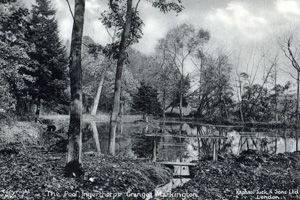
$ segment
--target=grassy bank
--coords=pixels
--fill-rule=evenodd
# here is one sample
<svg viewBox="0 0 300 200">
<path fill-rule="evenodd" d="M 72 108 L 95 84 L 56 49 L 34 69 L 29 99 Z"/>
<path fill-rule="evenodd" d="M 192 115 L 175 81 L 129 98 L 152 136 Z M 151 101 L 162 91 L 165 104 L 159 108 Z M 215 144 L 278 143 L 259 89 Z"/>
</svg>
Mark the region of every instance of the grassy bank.
<svg viewBox="0 0 300 200">
<path fill-rule="evenodd" d="M 14 151 L 1 152 L 0 157 L 1 178 L 0 189 L 0 199 L 10 198 L 11 199 L 100 199 L 113 199 L 114 194 L 119 199 L 128 199 L 127 196 L 138 194 L 145 195 L 153 190 L 157 185 L 168 182 L 171 176 L 170 171 L 158 165 L 148 162 L 138 160 L 100 155 L 101 156 L 93 155 L 84 156 L 83 159 L 85 173 L 83 177 L 79 178 L 65 178 L 63 175 L 65 163 L 65 154 L 52 154 L 47 152 L 37 151 L 28 151 L 25 153 L 21 153 L 16 150 Z"/>
<path fill-rule="evenodd" d="M 45 129 L 37 124 L 29 122 L 17 122 L 9 126 L 6 126 L 1 128 L 0 166 L 1 171 L 0 178 L 0 199 L 100 199 L 137 199 L 133 196 L 145 197 L 158 185 L 168 182 L 172 176 L 171 171 L 163 166 L 145 160 L 116 157 L 91 153 L 83 155 L 83 166 L 85 173 L 83 177 L 77 178 L 67 178 L 63 176 L 66 162 L 66 154 L 57 152 L 49 152 L 41 142 L 45 139 L 40 138 Z"/>
</svg>

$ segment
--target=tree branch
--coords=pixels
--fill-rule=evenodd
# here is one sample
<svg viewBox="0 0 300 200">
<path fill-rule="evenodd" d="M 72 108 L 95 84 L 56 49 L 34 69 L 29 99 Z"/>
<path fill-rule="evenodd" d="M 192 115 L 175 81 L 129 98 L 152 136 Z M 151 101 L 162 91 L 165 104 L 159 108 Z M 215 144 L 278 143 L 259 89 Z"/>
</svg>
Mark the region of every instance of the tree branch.
<svg viewBox="0 0 300 200">
<path fill-rule="evenodd" d="M 296 68 L 299 73 L 300 69 L 300 68 L 294 56 L 293 51 L 292 53 L 290 46 L 291 48 L 291 40 L 289 37 L 288 41 L 287 46 L 288 44 L 288 50 L 289 54 L 291 57 L 291 59 L 290 59 L 294 68 Z"/>
<path fill-rule="evenodd" d="M 137 12 L 137 9 L 139 5 L 140 1 L 141 0 L 138 0 L 138 1 L 135 8 L 135 12 Z"/>
<path fill-rule="evenodd" d="M 68 0 L 66 0 L 67 3 L 72 17 L 75 24 L 75 20 L 74 15 L 71 8 L 70 4 Z"/>
</svg>

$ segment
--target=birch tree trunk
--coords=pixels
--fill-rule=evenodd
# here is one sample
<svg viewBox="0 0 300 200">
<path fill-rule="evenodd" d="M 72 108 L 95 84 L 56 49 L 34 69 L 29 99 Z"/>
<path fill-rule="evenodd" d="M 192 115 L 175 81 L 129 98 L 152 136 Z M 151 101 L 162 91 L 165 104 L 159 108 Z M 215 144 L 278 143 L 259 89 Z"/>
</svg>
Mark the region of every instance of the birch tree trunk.
<svg viewBox="0 0 300 200">
<path fill-rule="evenodd" d="M 70 60 L 69 64 L 70 72 L 71 99 L 70 114 L 70 121 L 68 135 L 68 144 L 67 163 L 65 167 L 65 176 L 79 176 L 83 175 L 82 162 L 81 158 L 82 146 L 82 78 L 81 57 L 81 53 L 82 39 L 84 19 L 85 4 L 85 0 L 75 0 L 75 10 L 73 27 L 72 34 L 70 54 Z"/>
<path fill-rule="evenodd" d="M 100 99 L 100 97 L 104 81 L 106 72 L 106 70 L 102 72 L 99 83 L 96 95 L 94 99 L 93 106 L 92 108 L 91 115 L 96 116 L 96 114 L 97 112 Z"/>
</svg>

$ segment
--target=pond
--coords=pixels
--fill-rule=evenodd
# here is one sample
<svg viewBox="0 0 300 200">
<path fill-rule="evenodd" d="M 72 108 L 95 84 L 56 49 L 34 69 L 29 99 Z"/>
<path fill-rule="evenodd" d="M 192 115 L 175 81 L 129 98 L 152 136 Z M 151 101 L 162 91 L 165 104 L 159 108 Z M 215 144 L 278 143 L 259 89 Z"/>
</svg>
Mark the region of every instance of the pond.
<svg viewBox="0 0 300 200">
<path fill-rule="evenodd" d="M 247 130 L 242 127 L 218 126 L 200 124 L 173 122 L 158 122 L 154 123 L 128 123 L 118 124 L 117 133 L 114 143 L 115 156 L 150 159 L 159 162 L 183 162 L 188 163 L 206 157 L 213 157 L 214 152 L 221 154 L 232 154 L 239 155 L 242 151 L 251 149 L 266 153 L 273 154 L 298 151 L 299 147 L 299 142 L 298 131 L 291 129 L 271 129 L 267 130 L 247 129 Z M 90 123 L 85 123 L 83 130 L 83 152 L 98 152 L 104 154 L 108 154 L 109 144 L 111 141 L 109 135 L 109 123 L 92 122 Z"/>
</svg>

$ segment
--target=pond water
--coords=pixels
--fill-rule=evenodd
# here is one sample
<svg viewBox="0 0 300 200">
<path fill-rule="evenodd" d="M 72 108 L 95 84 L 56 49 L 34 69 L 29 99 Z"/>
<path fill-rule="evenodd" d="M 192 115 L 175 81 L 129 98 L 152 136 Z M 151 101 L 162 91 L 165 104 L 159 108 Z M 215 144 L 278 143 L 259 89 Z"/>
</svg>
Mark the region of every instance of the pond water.
<svg viewBox="0 0 300 200">
<path fill-rule="evenodd" d="M 241 127 L 215 126 L 209 125 L 172 122 L 159 122 L 155 123 L 128 123 L 118 124 L 117 133 L 114 143 L 115 155 L 134 158 L 144 158 L 154 160 L 160 162 L 164 161 L 173 162 L 189 162 L 196 161 L 200 158 L 213 156 L 214 150 L 220 154 L 224 154 L 229 153 L 237 155 L 246 150 L 252 149 L 271 154 L 297 151 L 299 147 L 298 131 L 291 129 L 276 129 L 262 130 L 251 129 L 246 130 Z M 107 154 L 111 140 L 109 136 L 109 123 L 92 122 L 90 123 L 85 123 L 83 131 L 83 152 L 98 152 L 103 154 Z"/>
</svg>

